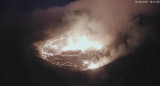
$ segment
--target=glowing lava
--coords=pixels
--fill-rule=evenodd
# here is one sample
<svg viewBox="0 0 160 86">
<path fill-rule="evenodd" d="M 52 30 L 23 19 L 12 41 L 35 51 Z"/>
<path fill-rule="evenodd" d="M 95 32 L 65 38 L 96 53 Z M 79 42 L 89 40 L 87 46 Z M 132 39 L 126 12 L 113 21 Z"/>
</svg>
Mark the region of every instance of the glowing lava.
<svg viewBox="0 0 160 86">
<path fill-rule="evenodd" d="M 72 50 L 80 50 L 84 51 L 90 48 L 99 49 L 103 48 L 102 47 L 99 43 L 95 43 L 88 40 L 86 36 L 82 37 L 81 37 L 75 40 L 74 41 L 71 37 L 68 41 L 69 44 L 63 48 L 63 51 Z"/>
<path fill-rule="evenodd" d="M 101 67 L 97 64 L 91 63 L 88 67 L 88 69 L 95 69 L 99 67 Z"/>
<path fill-rule="evenodd" d="M 40 57 L 41 57 L 46 60 L 59 67 L 67 68 L 72 69 L 78 70 L 82 71 L 90 69 L 95 69 L 100 67 L 108 63 L 109 62 L 107 54 L 106 55 L 107 51 L 101 48 L 104 47 L 99 43 L 98 42 L 94 42 L 90 40 L 85 36 L 82 36 L 84 37 L 74 38 L 62 38 L 57 40 L 53 40 L 53 39 L 42 42 L 36 42 L 35 44 L 37 47 L 40 53 Z"/>
</svg>

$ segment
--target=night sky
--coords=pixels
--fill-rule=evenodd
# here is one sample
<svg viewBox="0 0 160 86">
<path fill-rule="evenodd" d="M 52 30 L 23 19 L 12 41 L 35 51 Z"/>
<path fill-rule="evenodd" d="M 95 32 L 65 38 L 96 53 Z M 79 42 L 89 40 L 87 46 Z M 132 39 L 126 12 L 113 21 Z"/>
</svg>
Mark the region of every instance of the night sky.
<svg viewBox="0 0 160 86">
<path fill-rule="evenodd" d="M 79 71 L 75 71 L 63 69 L 56 67 L 51 64 L 40 58 L 35 54 L 39 53 L 34 49 L 33 42 L 37 41 L 42 40 L 46 37 L 46 34 L 42 33 L 37 36 L 36 32 L 40 30 L 44 30 L 42 24 L 40 24 L 44 22 L 38 22 L 31 19 L 30 15 L 34 10 L 39 9 L 45 9 L 57 6 L 61 6 L 62 7 L 66 5 L 71 2 L 75 1 L 77 0 L 17 0 L 6 0 L 0 2 L 0 27 L 1 47 L 0 52 L 1 52 L 0 56 L 1 60 L 0 61 L 1 74 L 0 86 L 155 86 L 153 85 L 160 86 L 160 64 L 159 60 L 160 56 L 159 51 L 160 53 L 160 45 L 159 47 L 160 41 L 160 11 L 159 7 L 160 4 L 156 4 L 153 12 L 147 14 L 141 15 L 137 15 L 139 18 L 139 25 L 145 25 L 149 28 L 146 36 L 142 44 L 137 47 L 135 51 L 125 56 L 123 56 L 97 70 Z M 62 22 L 59 21 L 55 23 Z M 37 27 L 38 24 L 38 28 L 32 28 Z"/>
</svg>

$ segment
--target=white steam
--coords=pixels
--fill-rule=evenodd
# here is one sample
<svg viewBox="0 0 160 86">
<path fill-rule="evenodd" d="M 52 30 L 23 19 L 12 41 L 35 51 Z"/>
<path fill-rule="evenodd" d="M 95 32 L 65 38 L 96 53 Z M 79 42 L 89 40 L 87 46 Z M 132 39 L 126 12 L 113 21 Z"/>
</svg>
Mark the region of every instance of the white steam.
<svg viewBox="0 0 160 86">
<path fill-rule="evenodd" d="M 75 38 L 85 36 L 83 35 L 88 36 L 90 40 L 97 41 L 99 42 L 109 51 L 110 61 L 112 61 L 119 57 L 129 54 L 132 51 L 139 45 L 140 45 L 143 40 L 145 36 L 146 31 L 147 31 L 145 26 L 139 24 L 140 18 L 137 16 L 139 15 L 151 12 L 153 7 L 147 4 L 135 4 L 134 0 L 130 1 L 130 0 L 84 0 L 79 0 L 69 4 L 64 7 L 55 7 L 47 9 L 36 10 L 33 14 L 34 18 L 39 20 L 41 22 L 46 26 L 44 31 L 48 36 L 49 34 L 49 38 L 45 38 L 47 39 L 59 37 L 61 36 L 66 37 L 70 37 Z M 58 21 L 58 26 L 56 25 L 57 23 Z"/>
</svg>

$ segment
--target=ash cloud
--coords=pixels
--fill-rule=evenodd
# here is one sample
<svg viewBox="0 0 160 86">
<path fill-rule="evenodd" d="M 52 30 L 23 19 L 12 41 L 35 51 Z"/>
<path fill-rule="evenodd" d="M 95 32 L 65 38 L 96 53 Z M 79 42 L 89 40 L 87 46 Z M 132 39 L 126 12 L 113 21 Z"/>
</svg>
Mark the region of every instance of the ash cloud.
<svg viewBox="0 0 160 86">
<path fill-rule="evenodd" d="M 108 51 L 111 58 L 111 61 L 117 58 L 128 54 L 133 51 L 136 47 L 140 45 L 143 41 L 147 32 L 147 28 L 144 24 L 140 24 L 141 20 L 140 16 L 138 15 L 143 15 L 154 11 L 154 7 L 152 5 L 146 4 L 135 4 L 134 1 L 122 0 L 118 1 L 108 0 L 79 0 L 74 2 L 73 2 L 63 7 L 55 7 L 47 9 L 42 9 L 36 10 L 32 13 L 32 17 L 37 21 L 44 26 L 44 31 L 39 31 L 44 33 L 44 34 L 48 36 L 44 39 L 50 39 L 57 38 L 61 36 L 68 37 L 77 37 L 84 36 L 84 35 L 88 36 L 91 40 L 100 42 L 103 46 L 107 48 Z"/>
</svg>

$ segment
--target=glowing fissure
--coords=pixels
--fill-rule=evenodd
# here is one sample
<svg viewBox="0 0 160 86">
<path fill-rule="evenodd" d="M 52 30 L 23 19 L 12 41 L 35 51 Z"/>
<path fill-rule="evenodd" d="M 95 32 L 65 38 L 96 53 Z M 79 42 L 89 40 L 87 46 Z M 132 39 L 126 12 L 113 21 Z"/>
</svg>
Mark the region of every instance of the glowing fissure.
<svg viewBox="0 0 160 86">
<path fill-rule="evenodd" d="M 104 65 L 108 63 L 109 61 L 106 54 L 106 51 L 102 49 L 102 45 L 101 44 L 97 42 L 93 42 L 89 40 L 86 36 L 82 36 L 84 37 L 74 38 L 62 38 L 55 40 L 48 40 L 41 44 L 38 43 L 40 42 L 35 43 L 35 44 L 40 52 L 41 57 L 46 60 L 52 63 L 52 64 L 56 65 L 60 67 L 66 67 L 71 69 L 82 70 L 80 71 L 91 69 L 95 69 Z"/>
</svg>

